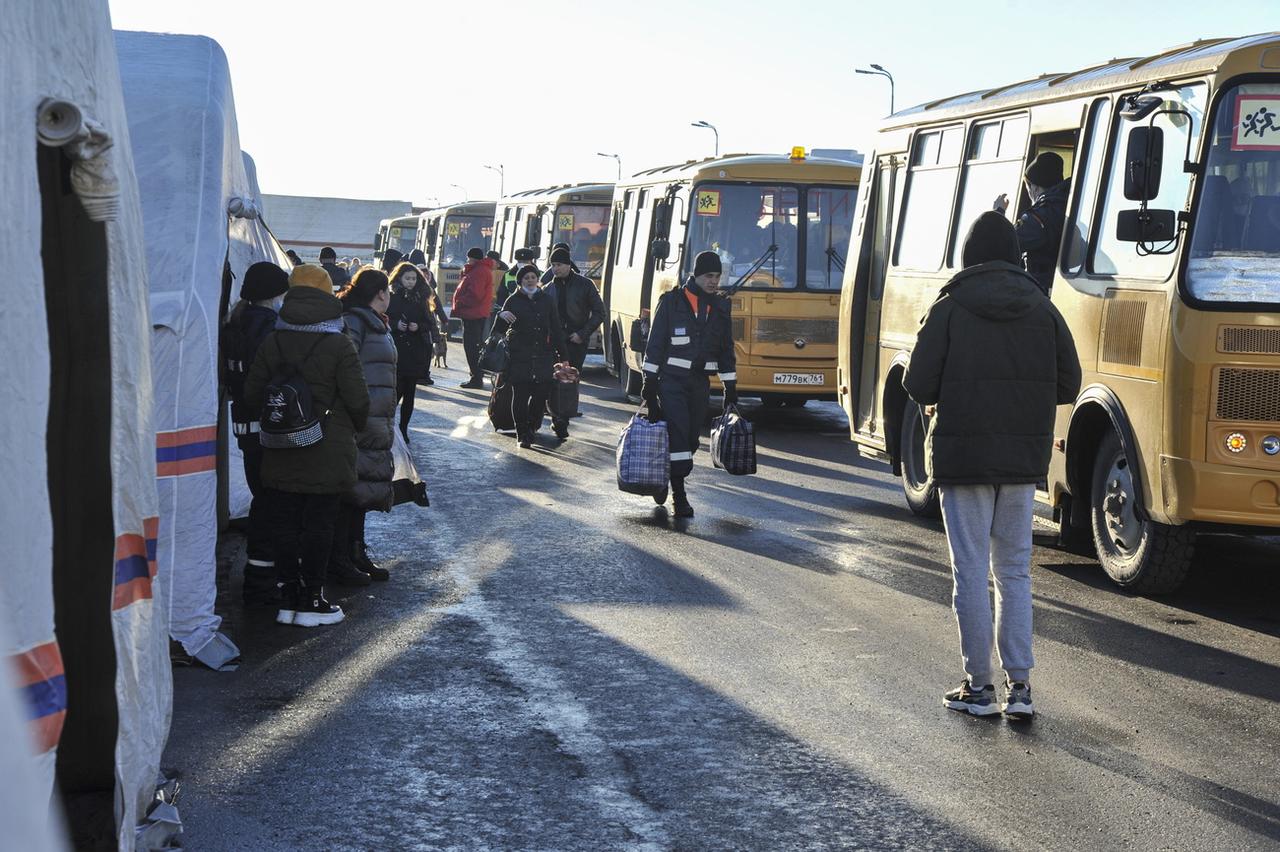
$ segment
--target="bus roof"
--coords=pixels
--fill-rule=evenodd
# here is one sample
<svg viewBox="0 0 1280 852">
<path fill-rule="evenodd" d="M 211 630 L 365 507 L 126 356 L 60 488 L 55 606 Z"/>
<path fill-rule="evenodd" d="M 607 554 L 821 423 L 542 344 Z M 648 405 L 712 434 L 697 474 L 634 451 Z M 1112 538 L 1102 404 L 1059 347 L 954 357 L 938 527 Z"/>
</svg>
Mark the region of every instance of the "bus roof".
<svg viewBox="0 0 1280 852">
<path fill-rule="evenodd" d="M 719 177 L 721 171 L 732 171 L 737 178 L 766 178 L 778 179 L 784 176 L 807 181 L 829 181 L 857 183 L 862 167 L 847 160 L 816 157 L 794 160 L 788 155 L 766 154 L 732 154 L 654 168 L 639 172 L 621 185 L 635 186 L 697 178 L 701 176 Z"/>
<path fill-rule="evenodd" d="M 512 194 L 501 200 L 500 204 L 505 205 L 515 204 L 520 205 L 536 202 L 547 202 L 563 200 L 568 196 L 579 196 L 568 200 L 582 201 L 588 203 L 610 203 L 612 198 L 614 183 L 579 183 L 527 190 Z"/>
<path fill-rule="evenodd" d="M 418 215 L 424 221 L 450 215 L 475 215 L 492 217 L 495 211 L 496 203 L 492 201 L 468 201 L 430 209 Z"/>
<path fill-rule="evenodd" d="M 1274 32 L 1241 37 L 1204 39 L 1170 48 L 1152 56 L 1115 59 L 1067 73 L 1048 73 L 1035 78 L 989 89 L 954 95 L 901 110 L 884 120 L 880 128 L 889 129 L 980 112 L 1000 110 L 1028 104 L 1130 87 L 1152 81 L 1212 72 L 1224 65 L 1235 54 L 1242 51 L 1262 52 L 1265 47 L 1280 47 L 1280 33 Z M 1280 69 L 1280 52 L 1271 56 L 1266 67 Z"/>
<path fill-rule="evenodd" d="M 382 221 L 392 226 L 396 226 L 403 227 L 413 225 L 415 228 L 419 220 L 419 215 L 408 215 Z"/>
</svg>

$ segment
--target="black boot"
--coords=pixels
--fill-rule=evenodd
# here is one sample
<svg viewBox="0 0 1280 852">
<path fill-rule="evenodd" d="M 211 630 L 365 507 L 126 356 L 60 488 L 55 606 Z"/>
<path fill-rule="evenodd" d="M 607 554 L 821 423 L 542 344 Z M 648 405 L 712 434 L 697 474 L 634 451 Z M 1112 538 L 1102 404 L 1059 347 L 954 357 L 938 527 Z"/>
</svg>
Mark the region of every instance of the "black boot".
<svg viewBox="0 0 1280 852">
<path fill-rule="evenodd" d="M 331 557 L 328 569 L 328 576 L 339 584 L 349 586 L 368 586 L 371 582 L 371 575 L 365 571 L 352 559 L 340 553 L 334 553 Z"/>
<path fill-rule="evenodd" d="M 694 509 L 688 501 L 683 478 L 673 478 L 671 481 L 671 489 L 673 497 L 674 515 L 679 518 L 690 518 L 694 516 Z"/>
<path fill-rule="evenodd" d="M 368 556 L 366 544 L 362 541 L 354 542 L 352 560 L 357 568 L 373 580 L 380 581 L 385 581 L 389 579 L 389 571 L 373 562 Z"/>
</svg>

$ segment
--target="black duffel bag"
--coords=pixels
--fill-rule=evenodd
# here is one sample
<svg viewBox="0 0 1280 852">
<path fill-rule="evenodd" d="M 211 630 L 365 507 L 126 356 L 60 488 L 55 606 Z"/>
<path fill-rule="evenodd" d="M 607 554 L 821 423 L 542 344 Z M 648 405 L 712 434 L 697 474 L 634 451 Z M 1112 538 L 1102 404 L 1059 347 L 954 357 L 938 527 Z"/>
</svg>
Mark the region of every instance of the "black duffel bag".
<svg viewBox="0 0 1280 852">
<path fill-rule="evenodd" d="M 493 335 L 489 337 L 482 347 L 479 358 L 479 367 L 484 372 L 492 374 L 506 373 L 510 364 L 510 358 L 507 341 L 504 336 Z"/>
</svg>

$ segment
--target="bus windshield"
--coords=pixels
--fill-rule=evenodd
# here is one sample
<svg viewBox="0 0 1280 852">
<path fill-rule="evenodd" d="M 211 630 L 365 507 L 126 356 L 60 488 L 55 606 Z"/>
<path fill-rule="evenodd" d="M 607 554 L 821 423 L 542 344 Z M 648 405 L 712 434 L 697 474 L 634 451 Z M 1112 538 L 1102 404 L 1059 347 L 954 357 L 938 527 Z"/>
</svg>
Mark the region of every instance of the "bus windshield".
<svg viewBox="0 0 1280 852">
<path fill-rule="evenodd" d="M 696 188 L 693 215 L 688 227 L 688 263 L 702 251 L 713 251 L 721 257 L 723 268 L 722 287 L 732 286 L 745 276 L 742 286 L 749 289 L 794 289 L 797 285 L 797 261 L 799 253 L 799 214 L 798 189 L 793 186 L 772 186 L 729 184 L 702 184 Z"/>
<path fill-rule="evenodd" d="M 416 236 L 416 228 L 407 226 L 391 226 L 387 248 L 397 249 L 402 255 L 407 256 L 414 248 Z"/>
<path fill-rule="evenodd" d="M 585 275 L 597 277 L 604 258 L 610 212 L 610 205 L 562 204 L 556 208 L 554 243 L 564 242 L 569 244 L 571 257 L 581 272 Z"/>
<path fill-rule="evenodd" d="M 839 188 L 813 187 L 808 190 L 806 208 L 806 267 L 805 286 L 810 289 L 837 290 L 841 288 L 853 221 L 856 188 Z"/>
<path fill-rule="evenodd" d="M 474 247 L 479 247 L 485 251 L 489 251 L 492 232 L 492 221 L 489 217 L 469 215 L 447 215 L 444 221 L 443 232 L 439 257 L 441 266 L 461 266 L 465 264 L 467 252 Z"/>
<path fill-rule="evenodd" d="M 1219 99 L 1196 213 L 1187 271 L 1187 290 L 1192 297 L 1200 301 L 1280 304 L 1280 193 L 1280 84 L 1274 83 L 1235 85 Z"/>
</svg>

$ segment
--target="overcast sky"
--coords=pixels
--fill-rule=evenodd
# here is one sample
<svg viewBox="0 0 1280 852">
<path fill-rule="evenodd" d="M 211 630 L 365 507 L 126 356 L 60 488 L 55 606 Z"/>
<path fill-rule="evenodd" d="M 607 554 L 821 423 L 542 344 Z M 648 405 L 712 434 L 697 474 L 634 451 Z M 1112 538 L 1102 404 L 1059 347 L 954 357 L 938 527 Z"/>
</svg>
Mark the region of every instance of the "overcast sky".
<svg viewBox="0 0 1280 852">
<path fill-rule="evenodd" d="M 718 127 L 722 152 L 784 152 L 795 146 L 869 149 L 875 122 L 889 110 L 889 86 L 885 78 L 856 75 L 853 68 L 876 62 L 895 75 L 897 107 L 1126 56 L 1146 55 L 1199 38 L 1257 33 L 1280 26 L 1277 0 L 1171 0 L 1147 5 L 1098 0 L 1074 3 L 970 2 L 859 3 L 848 0 L 754 3 L 731 0 L 651 0 L 644 4 L 599 0 L 448 2 L 413 0 L 109 0 L 115 28 L 203 34 L 219 41 L 230 61 L 242 147 L 254 157 L 264 193 L 410 200 L 421 205 L 462 200 L 462 186 L 473 200 L 498 195 L 498 175 L 482 166 L 504 164 L 507 192 L 559 183 L 614 180 L 617 166 L 596 152 L 618 153 L 626 173 L 712 154 L 712 131 L 689 126 L 702 119 Z"/>
</svg>

